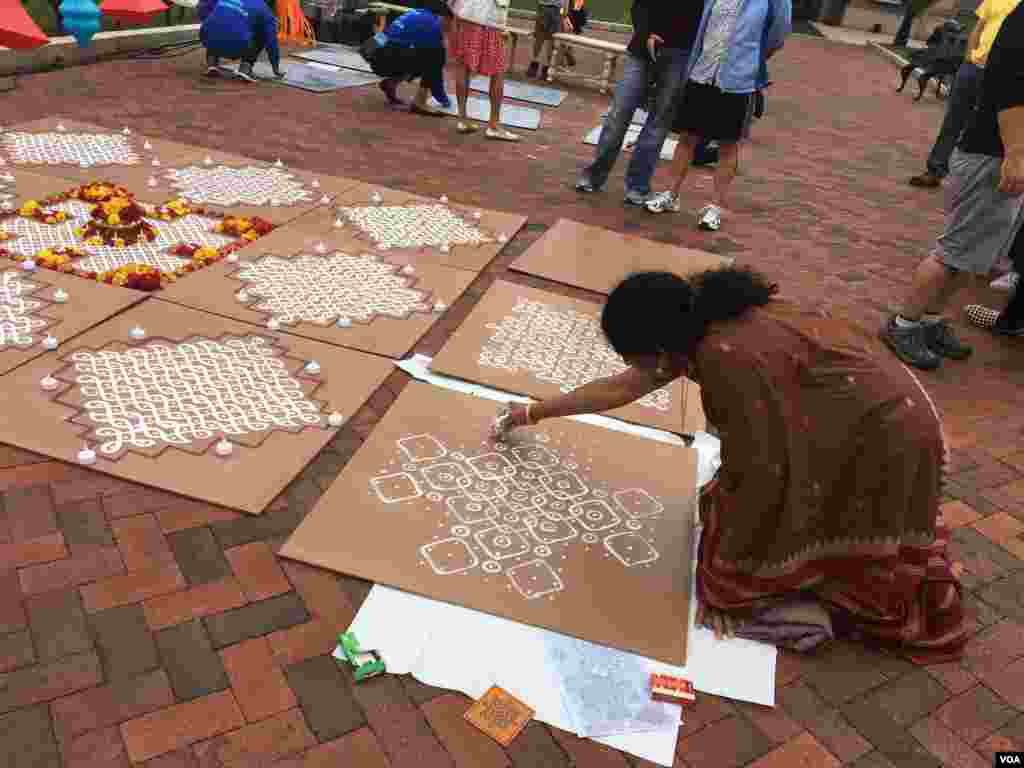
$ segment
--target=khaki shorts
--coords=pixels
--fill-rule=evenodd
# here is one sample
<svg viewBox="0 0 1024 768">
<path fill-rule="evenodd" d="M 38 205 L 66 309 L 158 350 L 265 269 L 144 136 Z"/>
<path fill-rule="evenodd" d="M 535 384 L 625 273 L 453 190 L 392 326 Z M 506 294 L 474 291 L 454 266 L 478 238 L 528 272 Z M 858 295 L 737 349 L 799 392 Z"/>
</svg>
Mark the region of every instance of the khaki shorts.
<svg viewBox="0 0 1024 768">
<path fill-rule="evenodd" d="M 945 227 L 935 244 L 932 255 L 945 265 L 953 269 L 980 275 L 987 275 L 999 259 L 1008 253 L 1022 221 L 1020 214 L 1024 196 L 1010 197 L 999 190 L 1002 158 L 965 153 L 955 149 L 950 161 L 950 169 L 944 183 L 945 205 Z"/>
</svg>

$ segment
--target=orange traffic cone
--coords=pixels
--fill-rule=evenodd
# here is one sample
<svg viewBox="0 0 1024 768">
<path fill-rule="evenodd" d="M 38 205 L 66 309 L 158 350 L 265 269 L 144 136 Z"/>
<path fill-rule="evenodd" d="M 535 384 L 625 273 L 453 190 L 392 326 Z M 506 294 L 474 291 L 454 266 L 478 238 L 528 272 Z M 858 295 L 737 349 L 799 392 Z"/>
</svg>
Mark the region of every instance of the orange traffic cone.
<svg viewBox="0 0 1024 768">
<path fill-rule="evenodd" d="M 316 44 L 315 35 L 311 25 L 303 13 L 299 0 L 276 0 L 276 6 L 278 21 L 278 37 L 281 42 L 310 46 Z"/>
</svg>

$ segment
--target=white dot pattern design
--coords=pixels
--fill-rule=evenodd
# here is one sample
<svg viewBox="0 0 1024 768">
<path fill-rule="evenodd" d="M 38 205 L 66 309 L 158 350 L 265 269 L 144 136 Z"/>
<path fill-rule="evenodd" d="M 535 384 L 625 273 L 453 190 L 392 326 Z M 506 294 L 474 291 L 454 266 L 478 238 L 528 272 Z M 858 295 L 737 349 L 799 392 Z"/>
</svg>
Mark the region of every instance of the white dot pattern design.
<svg viewBox="0 0 1024 768">
<path fill-rule="evenodd" d="M 340 209 L 340 214 L 366 234 L 375 244 L 393 248 L 415 248 L 451 245 L 479 245 L 494 242 L 492 238 L 476 227 L 466 222 L 446 205 L 435 204 L 431 205 L 352 207 Z"/>
<path fill-rule="evenodd" d="M 70 164 L 85 168 L 110 165 L 137 165 L 142 161 L 126 136 L 115 134 L 95 134 L 50 132 L 42 133 L 8 132 L 0 135 L 0 142 L 13 164 L 51 165 Z"/>
<path fill-rule="evenodd" d="M 256 311 L 268 314 L 283 324 L 308 323 L 326 325 L 339 321 L 368 323 L 381 316 L 404 320 L 415 312 L 427 313 L 432 311 L 431 293 L 411 287 L 416 279 L 400 274 L 400 267 L 382 261 L 371 255 L 350 256 L 340 252 L 329 256 L 303 254 L 293 258 L 264 257 L 241 268 L 234 276 L 247 284 L 247 292 L 259 300 L 251 307 Z"/>
</svg>

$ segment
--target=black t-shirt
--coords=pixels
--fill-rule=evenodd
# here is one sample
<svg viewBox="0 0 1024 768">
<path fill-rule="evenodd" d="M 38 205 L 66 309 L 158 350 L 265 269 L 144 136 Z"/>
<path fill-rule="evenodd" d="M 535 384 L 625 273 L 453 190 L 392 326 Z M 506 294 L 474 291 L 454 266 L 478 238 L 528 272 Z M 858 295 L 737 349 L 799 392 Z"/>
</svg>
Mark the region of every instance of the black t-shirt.
<svg viewBox="0 0 1024 768">
<path fill-rule="evenodd" d="M 629 45 L 630 52 L 637 56 L 645 57 L 649 56 L 646 45 L 649 34 L 656 34 L 664 40 L 664 47 L 669 48 L 690 49 L 694 43 L 699 25 L 704 9 L 705 0 L 634 0 L 632 15 L 634 35 Z"/>
<path fill-rule="evenodd" d="M 1004 147 L 999 128 L 998 113 L 1012 108 L 1024 106 L 1024 2 L 1005 18 L 992 46 L 985 69 L 980 100 L 972 119 L 959 144 L 961 150 L 968 153 L 1000 157 L 1004 156 Z"/>
</svg>

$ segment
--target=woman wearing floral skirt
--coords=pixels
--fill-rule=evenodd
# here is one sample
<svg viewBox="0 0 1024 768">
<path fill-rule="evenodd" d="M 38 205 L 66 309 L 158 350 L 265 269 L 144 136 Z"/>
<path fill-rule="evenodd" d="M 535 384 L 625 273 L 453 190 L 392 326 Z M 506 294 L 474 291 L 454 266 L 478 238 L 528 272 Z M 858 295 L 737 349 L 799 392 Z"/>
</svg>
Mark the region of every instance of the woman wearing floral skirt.
<svg viewBox="0 0 1024 768">
<path fill-rule="evenodd" d="M 500 113 L 503 97 L 504 75 L 508 67 L 506 32 L 509 0 L 452 0 L 451 5 L 454 21 L 450 44 L 450 54 L 457 63 L 456 93 L 459 111 L 458 132 L 465 134 L 475 132 L 478 127 L 467 119 L 467 106 L 470 78 L 475 74 L 490 76 L 490 119 L 485 135 L 488 139 L 514 142 L 520 140 L 519 136 L 504 129 L 500 123 Z"/>
</svg>

